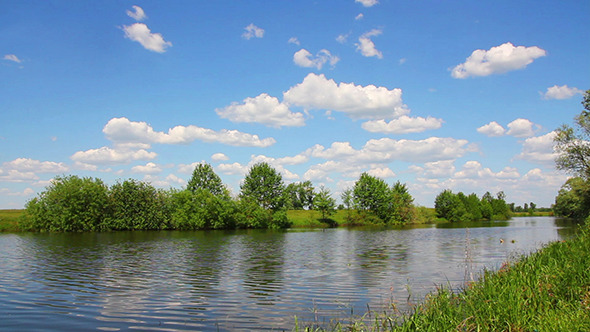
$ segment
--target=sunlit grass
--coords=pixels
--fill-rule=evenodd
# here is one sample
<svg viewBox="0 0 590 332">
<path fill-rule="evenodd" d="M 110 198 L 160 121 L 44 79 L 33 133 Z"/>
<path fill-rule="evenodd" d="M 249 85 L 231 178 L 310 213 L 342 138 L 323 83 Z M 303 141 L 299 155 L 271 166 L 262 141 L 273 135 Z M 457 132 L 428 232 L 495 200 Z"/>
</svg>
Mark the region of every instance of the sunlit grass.
<svg viewBox="0 0 590 332">
<path fill-rule="evenodd" d="M 5 232 L 18 231 L 20 230 L 19 226 L 18 221 L 20 217 L 24 212 L 24 210 L 0 210 L 0 232 Z"/>
</svg>

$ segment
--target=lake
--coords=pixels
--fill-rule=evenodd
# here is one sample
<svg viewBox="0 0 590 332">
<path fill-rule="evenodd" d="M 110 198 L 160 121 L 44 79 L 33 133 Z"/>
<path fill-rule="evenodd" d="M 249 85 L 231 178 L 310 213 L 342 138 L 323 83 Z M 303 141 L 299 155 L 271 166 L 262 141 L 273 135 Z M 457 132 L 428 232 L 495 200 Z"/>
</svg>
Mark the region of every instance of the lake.
<svg viewBox="0 0 590 332">
<path fill-rule="evenodd" d="M 0 331 L 40 331 L 87 330 L 117 331 L 136 330 L 175 331 L 211 331 L 292 330 L 296 315 L 300 323 L 323 323 L 365 313 L 369 309 L 379 311 L 393 306 L 405 310 L 442 284 L 459 288 L 485 268 L 498 269 L 504 261 L 537 250 L 548 242 L 571 237 L 577 228 L 574 223 L 550 217 L 523 217 L 504 222 L 491 222 L 375 228 L 270 231 L 266 230 L 181 232 L 175 231 L 51 234 L 32 233 L 0 234 Z"/>
</svg>

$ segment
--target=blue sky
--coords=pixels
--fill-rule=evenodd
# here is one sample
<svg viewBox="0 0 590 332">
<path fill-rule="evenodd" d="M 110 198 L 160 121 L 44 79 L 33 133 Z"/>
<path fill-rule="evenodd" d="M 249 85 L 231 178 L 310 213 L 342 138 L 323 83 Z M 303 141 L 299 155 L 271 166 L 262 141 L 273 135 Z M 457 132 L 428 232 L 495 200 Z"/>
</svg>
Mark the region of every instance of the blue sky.
<svg viewBox="0 0 590 332">
<path fill-rule="evenodd" d="M 418 205 L 434 206 L 434 197 L 444 189 L 479 194 L 504 190 L 510 203 L 549 206 L 568 175 L 554 170 L 553 131 L 581 111 L 582 92 L 590 87 L 589 1 L 402 1 L 375 0 L 303 1 L 3 1 L 0 5 L 0 208 L 19 208 L 45 188 L 54 176 L 68 174 L 97 177 L 112 185 L 119 179 L 135 178 L 163 188 L 185 186 L 196 163 L 209 162 L 235 195 L 241 181 L 251 165 L 265 160 L 281 172 L 286 183 L 309 180 L 332 191 L 335 198 L 365 171 L 393 183 L 398 180 L 407 184 Z"/>
</svg>

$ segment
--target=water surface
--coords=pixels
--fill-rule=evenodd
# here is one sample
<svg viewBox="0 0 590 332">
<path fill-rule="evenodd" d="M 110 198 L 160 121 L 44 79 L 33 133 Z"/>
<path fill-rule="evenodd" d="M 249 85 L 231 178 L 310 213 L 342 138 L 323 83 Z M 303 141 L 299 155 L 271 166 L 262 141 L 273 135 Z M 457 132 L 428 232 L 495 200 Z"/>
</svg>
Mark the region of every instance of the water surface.
<svg viewBox="0 0 590 332">
<path fill-rule="evenodd" d="M 573 236 L 575 225 L 550 217 L 530 217 L 504 222 L 413 226 L 390 228 L 266 231 L 129 232 L 66 234 L 0 234 L 0 331 L 43 331 L 88 330 L 120 331 L 133 330 L 180 331 L 292 330 L 296 317 L 303 322 L 327 322 L 331 319 L 363 314 L 367 309 L 380 310 L 393 304 L 402 309 L 420 300 L 438 285 L 445 284 L 459 287 L 485 269 L 498 269 L 505 260 L 536 250 L 549 242 Z"/>
</svg>

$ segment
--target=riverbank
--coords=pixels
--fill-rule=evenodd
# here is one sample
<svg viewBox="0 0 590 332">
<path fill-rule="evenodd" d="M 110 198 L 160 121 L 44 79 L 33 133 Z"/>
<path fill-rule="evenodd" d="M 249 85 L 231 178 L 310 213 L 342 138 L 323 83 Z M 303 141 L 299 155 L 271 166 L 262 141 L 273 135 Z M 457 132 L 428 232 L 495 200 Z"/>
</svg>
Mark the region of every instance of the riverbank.
<svg viewBox="0 0 590 332">
<path fill-rule="evenodd" d="M 0 232 L 17 232 L 21 230 L 18 223 L 20 217 L 25 211 L 21 209 L 11 209 L 9 210 L 0 210 Z"/>
<path fill-rule="evenodd" d="M 379 315 L 370 313 L 350 323 L 336 322 L 329 328 L 295 328 L 304 331 L 590 331 L 590 255 L 590 230 L 587 224 L 578 237 L 565 241 L 551 243 L 539 251 L 521 258 L 514 262 L 507 262 L 497 272 L 485 271 L 479 281 L 467 285 L 459 292 L 453 291 L 446 287 L 440 287 L 438 291 L 427 296 L 425 302 L 415 307 L 411 314 L 392 313 Z"/>
</svg>

